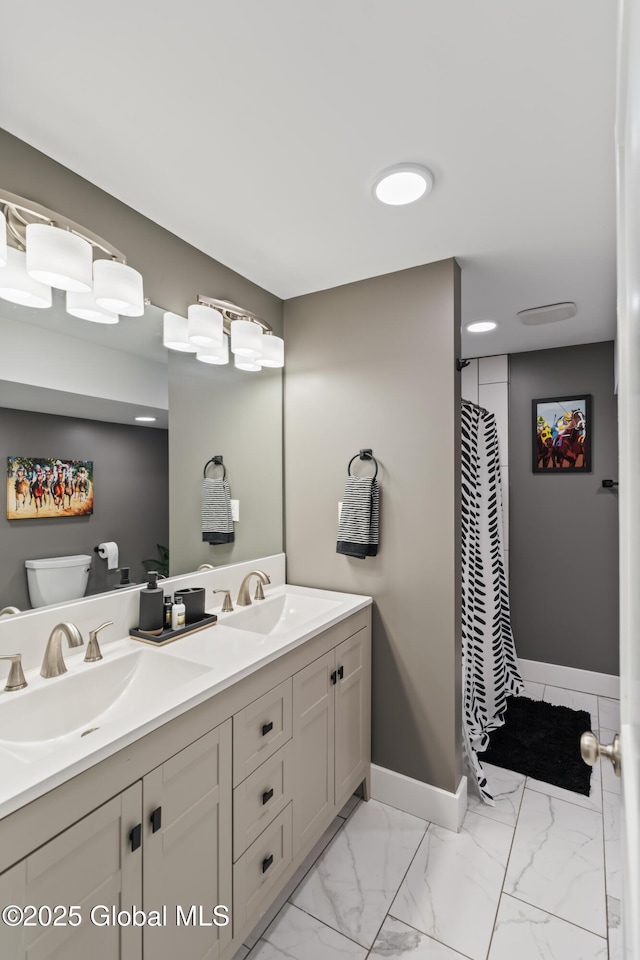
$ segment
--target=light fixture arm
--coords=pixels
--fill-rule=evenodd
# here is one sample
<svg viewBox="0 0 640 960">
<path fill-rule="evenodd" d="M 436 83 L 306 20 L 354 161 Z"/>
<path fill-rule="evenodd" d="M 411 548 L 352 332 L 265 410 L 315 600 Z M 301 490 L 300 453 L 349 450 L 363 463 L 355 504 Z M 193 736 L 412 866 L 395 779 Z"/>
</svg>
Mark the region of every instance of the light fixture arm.
<svg viewBox="0 0 640 960">
<path fill-rule="evenodd" d="M 231 329 L 231 323 L 236 320 L 247 320 L 255 323 L 261 327 L 264 334 L 270 335 L 273 334 L 273 328 L 264 320 L 252 312 L 227 300 L 214 298 L 208 296 L 198 295 L 197 302 L 213 308 L 220 312 L 223 316 L 224 332 L 229 336 Z"/>
<path fill-rule="evenodd" d="M 0 188 L 0 208 L 5 214 L 7 222 L 7 238 L 10 244 L 18 249 L 24 250 L 26 245 L 25 233 L 27 225 L 34 223 L 43 223 L 53 225 L 69 231 L 90 243 L 94 249 L 99 250 L 110 258 L 126 265 L 126 256 L 118 249 L 98 235 L 72 220 L 44 206 Z"/>
</svg>

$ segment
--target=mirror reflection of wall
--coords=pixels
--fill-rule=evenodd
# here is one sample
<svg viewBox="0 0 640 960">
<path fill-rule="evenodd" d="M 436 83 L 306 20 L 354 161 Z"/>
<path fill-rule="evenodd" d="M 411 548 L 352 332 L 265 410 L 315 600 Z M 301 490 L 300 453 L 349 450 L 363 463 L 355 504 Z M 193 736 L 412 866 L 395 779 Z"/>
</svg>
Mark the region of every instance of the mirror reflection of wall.
<svg viewBox="0 0 640 960">
<path fill-rule="evenodd" d="M 140 579 L 139 561 L 154 554 L 156 539 L 170 550 L 170 574 L 194 570 L 200 563 L 225 564 L 281 552 L 283 545 L 282 458 L 282 377 L 280 369 L 250 372 L 201 364 L 193 357 L 170 352 L 162 344 L 162 322 L 165 309 L 183 316 L 200 294 L 241 304 L 282 335 L 282 301 L 7 132 L 0 129 L 4 190 L 47 206 L 123 251 L 129 264 L 144 277 L 144 296 L 161 307 L 147 306 L 144 316 L 122 316 L 116 325 L 85 322 L 62 311 L 57 321 L 54 314 L 64 295 L 55 290 L 51 309 L 32 310 L 0 300 L 0 458 L 22 454 L 95 460 L 97 501 L 93 515 L 63 519 L 6 522 L 6 505 L 0 501 L 0 553 L 15 555 L 13 576 L 0 570 L 0 603 L 19 606 L 16 576 L 25 588 L 24 557 L 85 552 L 94 558 L 89 592 L 111 588 L 116 577 L 92 551 L 104 539 L 120 541 L 120 563 L 132 566 L 132 579 Z M 109 464 L 124 461 L 116 482 L 126 493 L 135 487 L 125 464 L 142 474 L 150 463 L 153 479 L 144 482 L 148 518 L 138 546 L 114 529 L 120 518 L 111 516 L 98 531 L 99 506 L 107 505 L 97 455 L 87 451 L 88 442 L 68 443 L 66 453 L 34 438 L 37 450 L 6 449 L 18 429 L 45 430 L 44 439 L 54 436 L 54 423 L 80 437 L 90 422 L 98 423 L 97 432 L 115 448 L 115 426 L 121 424 L 121 437 L 134 436 L 140 449 L 118 458 L 104 446 Z M 201 540 L 200 487 L 204 463 L 214 454 L 223 454 L 233 497 L 241 502 L 234 544 L 213 547 Z M 53 554 L 47 544 L 35 555 L 30 545 L 47 526 L 61 543 Z M 159 467 L 159 436 L 168 431 L 168 473 Z M 151 427 L 135 424 L 134 417 L 142 413 L 157 417 Z M 19 410 L 36 416 L 16 427 Z M 114 489 L 116 481 L 108 467 L 108 490 Z"/>
</svg>

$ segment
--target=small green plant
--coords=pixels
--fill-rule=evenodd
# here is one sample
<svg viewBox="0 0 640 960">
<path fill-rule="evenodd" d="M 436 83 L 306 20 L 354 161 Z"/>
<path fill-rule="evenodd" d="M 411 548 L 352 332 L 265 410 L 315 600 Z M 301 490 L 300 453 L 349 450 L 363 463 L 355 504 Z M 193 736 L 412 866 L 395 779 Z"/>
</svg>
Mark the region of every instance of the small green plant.
<svg viewBox="0 0 640 960">
<path fill-rule="evenodd" d="M 165 576 L 169 576 L 169 551 L 168 547 L 158 544 L 157 545 L 158 559 L 149 558 L 145 559 L 141 561 L 146 573 L 154 569 Z"/>
</svg>

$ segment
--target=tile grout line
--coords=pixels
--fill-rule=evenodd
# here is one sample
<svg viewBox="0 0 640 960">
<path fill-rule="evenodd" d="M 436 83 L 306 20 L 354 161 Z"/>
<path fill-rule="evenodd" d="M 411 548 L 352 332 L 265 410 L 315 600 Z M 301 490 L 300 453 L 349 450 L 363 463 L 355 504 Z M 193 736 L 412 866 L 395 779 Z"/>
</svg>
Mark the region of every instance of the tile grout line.
<svg viewBox="0 0 640 960">
<path fill-rule="evenodd" d="M 522 899 L 522 897 L 515 894 L 504 894 L 525 905 L 569 925 L 603 941 L 607 941 L 608 937 L 597 933 L 589 929 L 550 911 Z"/>
</svg>

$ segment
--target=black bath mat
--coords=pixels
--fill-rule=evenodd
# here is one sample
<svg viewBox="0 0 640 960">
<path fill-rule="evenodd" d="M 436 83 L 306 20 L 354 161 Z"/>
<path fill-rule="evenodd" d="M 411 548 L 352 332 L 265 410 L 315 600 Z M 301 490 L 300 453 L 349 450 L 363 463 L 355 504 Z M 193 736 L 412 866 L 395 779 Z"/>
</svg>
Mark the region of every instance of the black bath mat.
<svg viewBox="0 0 640 960">
<path fill-rule="evenodd" d="M 555 705 L 522 697 L 510 697 L 507 701 L 505 724 L 490 734 L 490 744 L 487 750 L 479 755 L 481 761 L 512 770 L 541 781 L 587 796 L 590 790 L 591 767 L 585 764 L 580 755 L 580 735 L 592 728 L 589 712 Z"/>
</svg>

